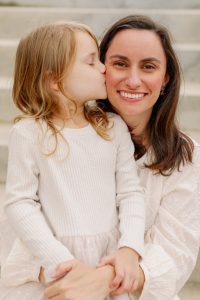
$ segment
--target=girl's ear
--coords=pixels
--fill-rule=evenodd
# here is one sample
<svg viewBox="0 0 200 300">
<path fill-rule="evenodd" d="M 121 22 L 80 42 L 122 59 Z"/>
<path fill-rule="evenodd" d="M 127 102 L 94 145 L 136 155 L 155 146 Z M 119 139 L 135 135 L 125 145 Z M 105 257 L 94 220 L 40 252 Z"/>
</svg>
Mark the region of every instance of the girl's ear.
<svg viewBox="0 0 200 300">
<path fill-rule="evenodd" d="M 52 81 L 51 80 L 50 85 L 52 89 L 53 90 L 57 92 L 59 91 L 58 85 L 56 81 Z"/>
<path fill-rule="evenodd" d="M 58 90 L 59 92 L 59 89 L 56 76 L 54 75 L 52 71 L 49 71 L 47 75 L 49 78 L 50 85 L 51 89 L 57 92 Z"/>
</svg>

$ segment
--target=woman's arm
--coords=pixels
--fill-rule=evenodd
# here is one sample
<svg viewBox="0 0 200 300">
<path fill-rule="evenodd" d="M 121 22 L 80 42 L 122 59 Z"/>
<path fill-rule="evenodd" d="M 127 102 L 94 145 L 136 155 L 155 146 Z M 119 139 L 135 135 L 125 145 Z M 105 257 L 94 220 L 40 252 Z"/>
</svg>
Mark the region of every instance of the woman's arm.
<svg viewBox="0 0 200 300">
<path fill-rule="evenodd" d="M 163 197 L 154 223 L 147 233 L 145 240 L 145 252 L 144 257 L 141 262 L 141 266 L 145 274 L 145 284 L 140 299 L 143 300 L 172 300 L 179 292 L 188 279 L 195 265 L 199 249 L 200 239 L 200 150 L 199 146 L 196 146 L 193 163 L 182 166 L 180 172 L 174 171 L 172 175 L 164 179 L 163 190 Z"/>
</svg>

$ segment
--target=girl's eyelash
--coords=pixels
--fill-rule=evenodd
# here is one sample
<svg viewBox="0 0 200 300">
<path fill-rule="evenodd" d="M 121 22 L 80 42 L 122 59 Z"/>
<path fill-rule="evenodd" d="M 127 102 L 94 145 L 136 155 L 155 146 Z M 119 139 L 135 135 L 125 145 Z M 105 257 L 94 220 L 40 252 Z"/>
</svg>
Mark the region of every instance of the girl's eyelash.
<svg viewBox="0 0 200 300">
<path fill-rule="evenodd" d="M 95 60 L 93 59 L 94 60 L 90 60 L 86 63 L 89 63 L 87 64 L 92 66 L 95 65 Z"/>
</svg>

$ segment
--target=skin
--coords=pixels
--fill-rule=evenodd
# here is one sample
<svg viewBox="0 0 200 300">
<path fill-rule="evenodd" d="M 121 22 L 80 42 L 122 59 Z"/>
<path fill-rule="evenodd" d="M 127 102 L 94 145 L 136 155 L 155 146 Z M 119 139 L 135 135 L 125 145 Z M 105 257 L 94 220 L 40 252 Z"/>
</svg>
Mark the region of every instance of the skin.
<svg viewBox="0 0 200 300">
<path fill-rule="evenodd" d="M 128 29 L 119 32 L 114 38 L 106 54 L 106 58 L 105 62 L 106 68 L 106 82 L 108 98 L 114 108 L 122 117 L 129 126 L 134 129 L 134 135 L 139 135 L 144 134 L 152 111 L 153 106 L 156 102 L 160 94 L 161 88 L 166 85 L 168 78 L 166 74 L 166 57 L 160 41 L 156 34 L 147 30 Z"/>
<path fill-rule="evenodd" d="M 106 83 L 108 98 L 114 108 L 123 118 L 129 127 L 133 129 L 134 138 L 139 138 L 147 148 L 149 147 L 148 140 L 148 122 L 151 115 L 153 106 L 156 102 L 160 94 L 161 90 L 166 84 L 168 80 L 168 76 L 166 73 L 166 56 L 158 36 L 154 33 L 147 30 L 127 29 L 116 34 L 110 45 L 106 54 L 105 64 L 106 66 Z M 67 279 L 70 274 L 78 274 L 82 266 L 73 269 L 70 273 L 46 289 L 46 297 L 50 296 L 50 291 L 56 291 L 59 298 L 53 297 L 48 299 L 58 300 L 57 299 L 63 300 L 69 297 L 73 300 L 84 299 L 88 300 L 92 292 L 92 299 L 104 300 L 108 293 L 112 291 L 109 284 L 114 277 L 113 270 L 108 266 L 102 267 L 105 269 L 90 269 L 91 280 L 89 275 L 81 279 L 74 279 L 73 283 L 73 287 L 69 284 Z M 143 288 L 145 280 L 144 274 L 141 268 L 139 270 L 139 282 L 138 287 L 135 293 L 139 296 Z M 85 283 L 84 290 L 85 288 L 84 296 L 82 296 L 82 291 L 75 293 L 84 281 Z M 108 281 L 103 282 L 104 278 Z"/>
<path fill-rule="evenodd" d="M 107 94 L 105 87 L 105 75 L 104 77 L 105 69 L 105 65 L 100 62 L 98 48 L 95 42 L 91 36 L 87 33 L 81 31 L 76 33 L 77 47 L 75 60 L 71 71 L 66 76 L 64 79 L 64 87 L 67 92 L 72 97 L 70 98 L 75 99 L 78 104 L 83 106 L 84 103 L 89 100 L 95 99 L 98 97 L 106 98 Z"/>
<path fill-rule="evenodd" d="M 105 99 L 107 95 L 105 83 L 105 65 L 100 62 L 99 57 L 99 51 L 95 41 L 88 33 L 79 31 L 76 34 L 77 45 L 76 54 L 75 60 L 71 70 L 63 79 L 63 84 L 66 95 L 67 93 L 67 98 L 62 95 L 55 80 L 52 80 L 52 87 L 59 97 L 60 103 L 62 108 L 61 113 L 58 117 L 57 123 L 59 123 L 59 119 L 65 120 L 67 116 L 72 115 L 74 116 L 65 122 L 68 127 L 78 127 L 85 126 L 87 122 L 86 121 L 84 115 L 84 104 L 89 100 L 97 99 L 98 98 Z M 75 101 L 77 106 L 77 112 L 73 115 L 74 109 L 75 108 L 71 100 Z"/>
<path fill-rule="evenodd" d="M 109 287 L 109 283 L 114 276 L 114 271 L 113 267 L 109 266 L 102 267 L 97 269 L 92 268 L 82 263 L 77 261 L 74 265 L 71 271 L 61 279 L 58 280 L 53 284 L 46 288 L 44 295 L 46 300 L 47 299 L 62 300 L 66 299 L 97 300 L 102 300 L 113 290 Z M 68 269 L 67 263 L 62 263 L 58 269 L 58 272 L 63 273 Z"/>
</svg>

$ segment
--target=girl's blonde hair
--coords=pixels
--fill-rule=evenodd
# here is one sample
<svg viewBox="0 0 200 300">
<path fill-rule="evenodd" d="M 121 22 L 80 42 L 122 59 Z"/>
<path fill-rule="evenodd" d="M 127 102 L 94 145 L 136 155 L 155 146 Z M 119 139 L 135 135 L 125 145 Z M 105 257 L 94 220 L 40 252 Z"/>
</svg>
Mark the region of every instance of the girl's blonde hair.
<svg viewBox="0 0 200 300">
<path fill-rule="evenodd" d="M 51 130 L 56 139 L 56 147 L 59 132 L 56 128 L 53 122 L 54 117 L 60 115 L 61 108 L 58 99 L 52 89 L 51 84 L 52 78 L 55 80 L 61 93 L 66 97 L 66 93 L 63 86 L 63 79 L 70 71 L 74 62 L 76 54 L 76 38 L 75 34 L 79 31 L 88 33 L 94 40 L 98 47 L 98 42 L 95 36 L 87 25 L 74 22 L 59 22 L 43 26 L 33 31 L 20 41 L 17 50 L 16 55 L 14 75 L 13 94 L 13 101 L 23 114 L 14 119 L 17 121 L 23 118 L 33 118 L 37 121 L 45 121 L 47 125 Z M 106 113 L 95 105 L 86 105 L 84 111 L 86 119 L 92 124 L 98 134 L 105 139 L 110 139 L 107 130 L 109 122 Z M 76 109 L 76 103 L 71 99 L 74 104 Z"/>
</svg>

